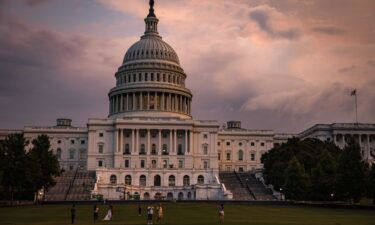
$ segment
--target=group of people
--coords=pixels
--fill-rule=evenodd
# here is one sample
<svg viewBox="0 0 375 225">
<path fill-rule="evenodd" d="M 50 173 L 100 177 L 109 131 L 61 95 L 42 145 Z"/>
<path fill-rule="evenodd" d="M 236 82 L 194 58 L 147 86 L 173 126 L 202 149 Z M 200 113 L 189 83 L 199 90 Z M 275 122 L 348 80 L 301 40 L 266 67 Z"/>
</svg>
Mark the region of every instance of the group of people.
<svg viewBox="0 0 375 225">
<path fill-rule="evenodd" d="M 163 217 L 164 210 L 161 204 L 160 204 L 156 206 L 151 205 L 147 206 L 147 225 L 152 225 L 153 223 L 154 218 L 154 214 L 156 214 L 156 222 L 157 224 L 161 224 Z M 109 204 L 108 209 L 106 216 L 103 219 L 103 221 L 111 221 L 113 218 L 113 206 Z M 93 222 L 95 223 L 98 221 L 99 217 L 99 207 L 95 204 L 93 208 Z M 219 210 L 219 219 L 220 223 L 224 223 L 224 215 L 225 217 L 224 209 L 224 205 L 220 203 Z M 75 204 L 73 204 L 71 210 L 71 224 L 75 224 L 76 214 L 76 209 Z M 142 216 L 142 208 L 140 204 L 138 206 L 138 216 Z"/>
</svg>

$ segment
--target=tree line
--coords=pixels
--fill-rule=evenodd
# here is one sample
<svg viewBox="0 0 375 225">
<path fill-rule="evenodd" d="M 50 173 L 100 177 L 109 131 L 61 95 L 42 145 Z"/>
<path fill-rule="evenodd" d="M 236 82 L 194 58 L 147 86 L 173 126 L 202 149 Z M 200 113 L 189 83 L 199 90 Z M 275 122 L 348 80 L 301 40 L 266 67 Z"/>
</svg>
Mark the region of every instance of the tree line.
<svg viewBox="0 0 375 225">
<path fill-rule="evenodd" d="M 14 200 L 32 200 L 36 198 L 37 194 L 40 190 L 46 191 L 55 185 L 55 177 L 61 174 L 58 159 L 52 152 L 49 137 L 45 135 L 39 135 L 36 139 L 32 140 L 32 146 L 30 150 L 26 152 L 26 147 L 29 143 L 21 133 L 9 134 L 5 139 L 0 141 L 0 199 L 5 200 L 10 200 L 12 205 Z"/>
<path fill-rule="evenodd" d="M 317 139 L 309 139 L 301 140 L 294 137 L 286 143 L 278 147 L 273 148 L 262 156 L 262 162 L 264 165 L 264 173 L 267 183 L 273 185 L 276 190 L 280 190 L 287 200 L 336 201 L 347 201 L 353 203 L 358 203 L 363 197 L 372 198 L 375 205 L 375 165 L 369 165 L 362 159 L 360 147 L 357 142 L 353 140 L 349 140 L 348 145 L 342 150 L 337 147 L 333 142 L 324 142 Z"/>
</svg>

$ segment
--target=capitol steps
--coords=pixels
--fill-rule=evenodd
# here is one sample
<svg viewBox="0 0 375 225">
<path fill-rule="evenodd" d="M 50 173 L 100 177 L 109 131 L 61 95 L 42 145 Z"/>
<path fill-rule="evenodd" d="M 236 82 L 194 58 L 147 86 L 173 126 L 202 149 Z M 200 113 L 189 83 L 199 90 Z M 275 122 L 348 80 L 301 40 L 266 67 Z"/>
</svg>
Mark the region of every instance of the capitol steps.
<svg viewBox="0 0 375 225">
<path fill-rule="evenodd" d="M 263 183 L 261 181 L 257 180 L 254 174 L 250 173 L 237 173 L 238 178 L 240 179 L 242 183 L 247 185 L 254 196 L 255 200 L 263 201 L 267 201 L 276 200 L 278 199 L 273 195 L 271 190 L 265 187 Z"/>
<path fill-rule="evenodd" d="M 235 173 L 231 172 L 220 172 L 219 175 L 220 182 L 225 184 L 225 187 L 232 192 L 233 196 L 233 200 L 255 200 L 251 193 L 241 182 L 238 178 Z"/>
<path fill-rule="evenodd" d="M 78 170 L 73 172 L 70 171 L 62 173 L 59 177 L 56 178 L 56 185 L 46 192 L 44 201 L 64 201 L 66 200 L 71 201 L 86 200 L 90 200 L 91 190 L 93 189 L 95 182 L 95 172 L 83 171 Z"/>
</svg>

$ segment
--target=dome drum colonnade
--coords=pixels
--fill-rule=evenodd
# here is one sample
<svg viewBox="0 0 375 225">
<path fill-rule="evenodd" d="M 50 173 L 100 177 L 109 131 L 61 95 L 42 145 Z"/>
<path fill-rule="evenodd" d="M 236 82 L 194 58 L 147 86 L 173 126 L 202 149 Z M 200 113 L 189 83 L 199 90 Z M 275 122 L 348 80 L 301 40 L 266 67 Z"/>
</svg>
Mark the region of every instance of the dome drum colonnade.
<svg viewBox="0 0 375 225">
<path fill-rule="evenodd" d="M 116 118 L 136 115 L 139 116 L 144 114 L 138 112 L 152 113 L 153 116 L 160 117 L 178 117 L 184 119 L 191 119 L 191 108 L 192 94 L 190 90 L 185 87 L 185 83 L 186 75 L 180 65 L 179 59 L 176 53 L 170 45 L 163 41 L 157 30 L 158 20 L 155 15 L 153 7 L 150 7 L 150 12 L 145 20 L 146 26 L 146 30 L 140 41 L 131 46 L 125 55 L 123 63 L 116 74 L 116 87 L 112 89 L 109 94 L 110 105 L 109 114 L 109 118 Z"/>
</svg>

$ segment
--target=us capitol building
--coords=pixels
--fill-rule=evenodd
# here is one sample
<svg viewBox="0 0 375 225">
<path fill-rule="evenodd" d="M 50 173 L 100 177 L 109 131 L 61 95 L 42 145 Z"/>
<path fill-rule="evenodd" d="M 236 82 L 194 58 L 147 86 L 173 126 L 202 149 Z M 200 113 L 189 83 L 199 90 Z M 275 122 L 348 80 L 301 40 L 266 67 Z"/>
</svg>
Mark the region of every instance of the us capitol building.
<svg viewBox="0 0 375 225">
<path fill-rule="evenodd" d="M 109 91 L 109 117 L 104 119 L 89 119 L 86 128 L 73 127 L 70 119 L 57 119 L 57 126 L 45 127 L 26 127 L 22 130 L 0 130 L 0 140 L 10 133 L 22 132 L 27 140 L 31 140 L 42 134 L 49 135 L 53 152 L 56 154 L 62 168 L 71 172 L 78 168 L 96 172 L 95 193 L 101 194 L 107 199 L 120 199 L 122 194 L 119 189 L 124 188 L 132 194 L 139 194 L 142 199 L 152 199 L 159 195 L 172 199 L 231 199 L 232 195 L 219 180 L 219 171 L 249 171 L 262 168 L 261 157 L 267 151 L 284 143 L 291 137 L 309 138 L 314 137 L 326 141 L 333 141 L 343 149 L 347 136 L 355 136 L 360 142 L 364 159 L 372 162 L 375 158 L 375 124 L 343 124 L 317 125 L 299 134 L 276 134 L 271 130 L 256 130 L 242 129 L 240 121 L 229 121 L 226 126 L 220 126 L 218 121 L 205 121 L 193 119 L 191 115 L 192 93 L 185 85 L 186 75 L 180 64 L 178 56 L 171 46 L 162 40 L 158 32 L 158 19 L 154 12 L 153 1 L 151 1 L 148 15 L 145 20 L 146 30 L 140 40 L 131 46 L 126 53 L 122 64 L 115 75 L 117 85 Z"/>
</svg>

